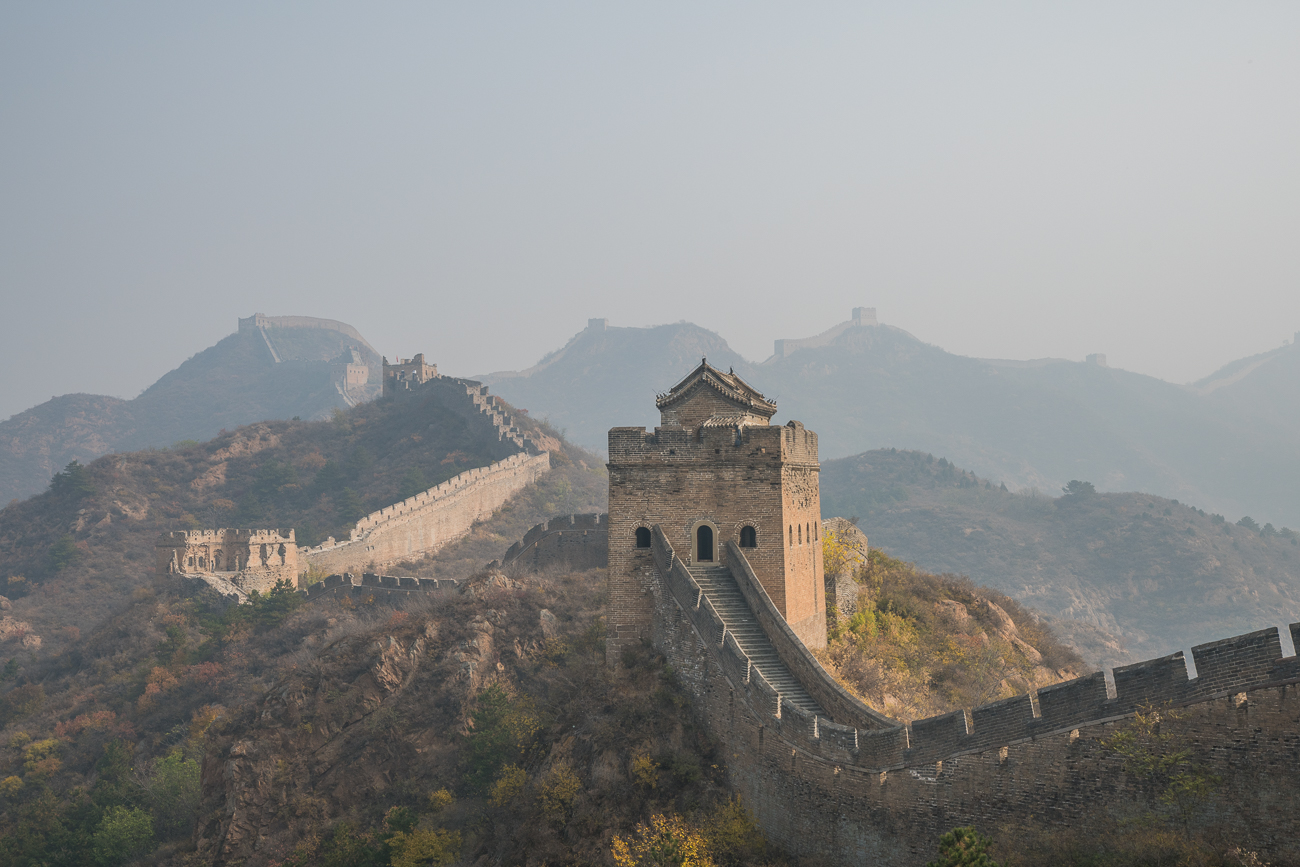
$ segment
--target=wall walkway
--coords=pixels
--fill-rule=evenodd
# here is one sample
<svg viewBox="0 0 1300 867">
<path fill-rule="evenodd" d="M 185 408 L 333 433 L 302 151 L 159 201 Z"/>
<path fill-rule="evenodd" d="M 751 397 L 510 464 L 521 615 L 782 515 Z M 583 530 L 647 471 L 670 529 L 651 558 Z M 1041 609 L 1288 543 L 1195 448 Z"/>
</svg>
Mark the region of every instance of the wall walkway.
<svg viewBox="0 0 1300 867">
<path fill-rule="evenodd" d="M 940 833 L 970 823 L 987 833 L 1020 833 L 1027 827 L 1103 833 L 1112 818 L 1136 807 L 1139 786 L 1100 742 L 1145 705 L 1182 707 L 1179 729 L 1198 745 L 1196 757 L 1222 780 L 1199 822 L 1221 828 L 1274 863 L 1300 863 L 1300 658 L 1282 656 L 1278 629 L 1269 629 L 1192 648 L 1198 676 L 1189 680 L 1182 653 L 1115 669 L 1112 695 L 1102 671 L 992 704 L 904 724 L 880 715 L 843 691 L 789 631 L 780 629 L 747 579 L 742 551 L 727 547 L 737 585 L 784 663 L 826 713 L 812 713 L 785 697 L 727 631 L 725 622 L 656 526 L 651 539 L 655 563 L 655 640 L 695 698 L 694 709 L 724 749 L 733 783 L 766 832 L 790 852 L 827 858 L 837 863 L 923 864 L 933 856 Z M 1290 626 L 1293 641 L 1300 643 L 1300 623 Z"/>
</svg>

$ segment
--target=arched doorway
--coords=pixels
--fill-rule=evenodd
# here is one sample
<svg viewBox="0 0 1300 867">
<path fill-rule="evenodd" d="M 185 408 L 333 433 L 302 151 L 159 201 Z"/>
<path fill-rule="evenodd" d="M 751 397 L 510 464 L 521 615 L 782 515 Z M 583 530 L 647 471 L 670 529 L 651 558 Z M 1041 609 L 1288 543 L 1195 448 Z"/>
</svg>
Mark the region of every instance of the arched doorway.
<svg viewBox="0 0 1300 867">
<path fill-rule="evenodd" d="M 696 542 L 697 560 L 701 562 L 710 562 L 714 560 L 714 535 L 712 527 L 707 524 L 701 524 L 696 531 Z"/>
</svg>

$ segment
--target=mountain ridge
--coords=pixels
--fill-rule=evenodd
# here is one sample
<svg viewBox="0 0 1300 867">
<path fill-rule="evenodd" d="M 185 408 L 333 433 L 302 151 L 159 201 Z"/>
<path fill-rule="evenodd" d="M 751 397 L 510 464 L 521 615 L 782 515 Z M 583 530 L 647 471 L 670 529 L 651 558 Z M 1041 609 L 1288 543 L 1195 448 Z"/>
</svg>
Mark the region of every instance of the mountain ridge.
<svg viewBox="0 0 1300 867">
<path fill-rule="evenodd" d="M 634 396 L 668 389 L 706 353 L 717 364 L 729 365 L 756 388 L 779 399 L 782 416 L 798 419 L 819 434 L 822 458 L 832 459 L 883 446 L 940 453 L 982 475 L 1022 489 L 1056 490 L 1071 478 L 1088 478 L 1105 490 L 1141 490 L 1193 502 L 1227 515 L 1257 514 L 1279 522 L 1300 524 L 1300 457 L 1294 429 L 1300 422 L 1300 346 L 1271 351 L 1263 364 L 1209 393 L 1093 361 L 980 359 L 952 354 L 894 327 L 857 318 L 800 341 L 781 341 L 786 347 L 758 365 L 743 358 L 718 334 L 686 322 L 645 329 L 589 326 L 529 371 L 495 373 L 483 378 L 507 399 L 563 426 L 577 443 L 600 449 L 609 427 L 657 423 L 652 405 Z"/>
<path fill-rule="evenodd" d="M 1284 528 L 1237 525 L 1185 503 L 1148 494 L 1089 492 L 1086 486 L 1076 486 L 1080 493 L 1053 497 L 1009 492 L 943 458 L 920 452 L 885 449 L 824 462 L 821 485 L 823 514 L 854 516 L 874 547 L 935 572 L 964 574 L 1052 617 L 1054 628 L 1062 621 L 1077 621 L 1121 639 L 1135 658 L 1148 658 L 1268 625 L 1283 625 L 1300 620 L 1300 534 Z M 1112 650 L 1109 657 L 1119 662 L 1130 661 Z M 1088 639 L 1074 642 L 1087 653 Z"/>
<path fill-rule="evenodd" d="M 56 472 L 73 460 L 84 464 L 106 453 L 167 446 L 182 440 L 207 440 L 221 431 L 267 419 L 320 418 L 357 400 L 353 394 L 345 395 L 336 384 L 336 368 L 354 359 L 371 370 L 369 384 L 354 394 L 365 398 L 377 395 L 381 359 L 350 325 L 305 317 L 257 317 L 240 321 L 240 329 L 182 362 L 132 399 L 83 394 L 58 396 L 0 422 L 0 504 L 39 492 Z M 325 323 L 277 326 L 277 321 Z M 249 327 L 247 323 L 258 321 L 270 324 Z"/>
</svg>

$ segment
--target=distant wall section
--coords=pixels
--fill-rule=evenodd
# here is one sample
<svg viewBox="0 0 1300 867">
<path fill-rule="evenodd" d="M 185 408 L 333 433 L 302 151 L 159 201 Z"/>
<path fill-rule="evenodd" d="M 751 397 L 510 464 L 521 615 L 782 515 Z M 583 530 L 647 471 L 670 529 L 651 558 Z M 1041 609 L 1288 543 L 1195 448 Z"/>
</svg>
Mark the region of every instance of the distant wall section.
<svg viewBox="0 0 1300 867">
<path fill-rule="evenodd" d="M 345 323 L 335 320 L 301 316 L 268 316 L 258 313 L 251 317 L 238 319 L 238 331 L 250 331 L 256 329 L 281 328 L 296 328 L 329 330 L 338 332 L 359 343 L 374 352 L 373 348 L 355 328 Z"/>
<path fill-rule="evenodd" d="M 438 549 L 468 533 L 474 522 L 488 517 L 512 496 L 542 476 L 550 468 L 549 451 L 534 455 L 516 454 L 487 467 L 470 470 L 417 495 L 373 513 L 358 521 L 350 540 L 301 550 L 302 560 L 313 567 L 337 573 L 358 572 L 370 565 L 382 566 Z"/>
<path fill-rule="evenodd" d="M 849 321 L 841 323 L 826 331 L 813 337 L 798 339 L 775 339 L 774 344 L 774 358 L 784 358 L 801 349 L 824 347 L 829 345 L 848 329 L 879 325 L 875 308 L 857 307 L 851 309 L 851 317 Z"/>
</svg>

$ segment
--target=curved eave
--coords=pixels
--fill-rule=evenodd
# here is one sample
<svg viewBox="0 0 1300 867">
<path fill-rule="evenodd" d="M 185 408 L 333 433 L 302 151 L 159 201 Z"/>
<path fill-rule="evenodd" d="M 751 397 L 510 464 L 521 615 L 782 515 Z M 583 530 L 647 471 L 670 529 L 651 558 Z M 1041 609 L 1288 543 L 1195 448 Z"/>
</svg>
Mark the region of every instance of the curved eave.
<svg viewBox="0 0 1300 867">
<path fill-rule="evenodd" d="M 698 386 L 707 385 L 726 398 L 741 406 L 756 410 L 756 414 L 770 416 L 774 415 L 777 409 L 776 405 L 759 396 L 755 397 L 729 386 L 707 372 L 688 385 L 676 389 L 666 394 L 656 396 L 656 407 L 662 410 L 685 398 Z"/>
</svg>

